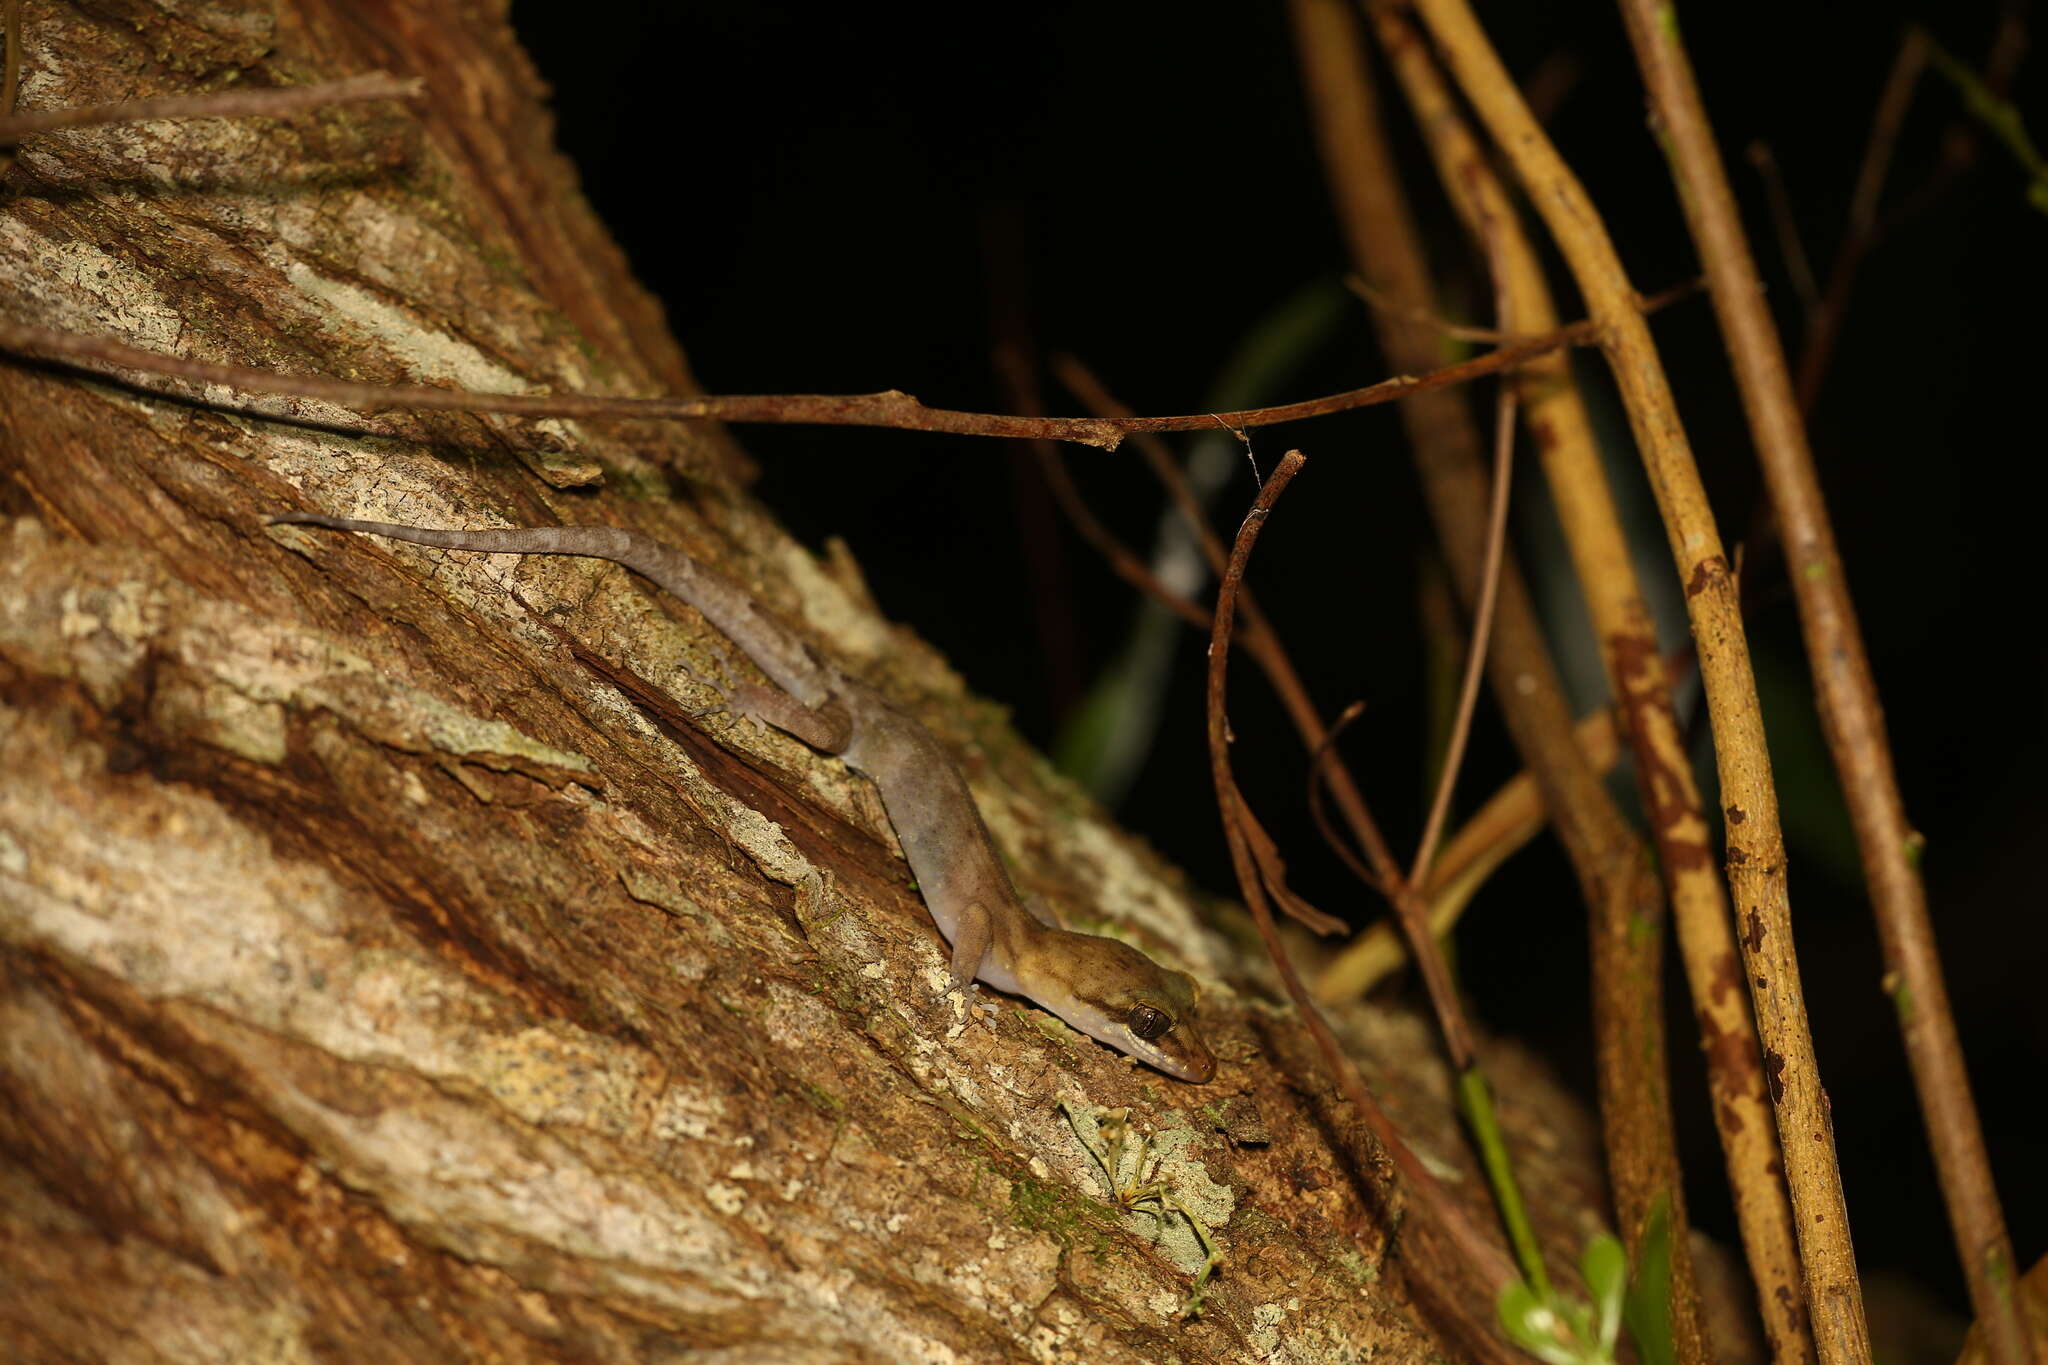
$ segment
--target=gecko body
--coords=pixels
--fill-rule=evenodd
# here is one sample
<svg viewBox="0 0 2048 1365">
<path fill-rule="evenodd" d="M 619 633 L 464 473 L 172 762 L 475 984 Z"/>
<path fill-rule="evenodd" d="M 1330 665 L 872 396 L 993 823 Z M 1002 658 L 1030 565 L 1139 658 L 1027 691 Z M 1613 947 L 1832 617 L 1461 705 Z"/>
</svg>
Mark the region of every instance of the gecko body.
<svg viewBox="0 0 2048 1365">
<path fill-rule="evenodd" d="M 487 553 L 555 554 L 599 558 L 623 565 L 690 605 L 754 662 L 775 687 L 740 686 L 732 691 L 735 707 L 840 758 L 873 781 L 933 920 L 951 947 L 951 976 L 963 990 L 973 979 L 1032 1000 L 1080 1031 L 1181 1080 L 1204 1084 L 1214 1076 L 1215 1062 L 1193 1022 L 1195 983 L 1118 940 L 1066 930 L 1027 907 L 1008 877 L 959 767 L 933 733 L 871 688 L 818 656 L 738 586 L 672 547 L 625 529 L 593 526 L 443 530 L 308 514 L 272 517 L 272 521 L 368 533 L 440 548 Z"/>
</svg>

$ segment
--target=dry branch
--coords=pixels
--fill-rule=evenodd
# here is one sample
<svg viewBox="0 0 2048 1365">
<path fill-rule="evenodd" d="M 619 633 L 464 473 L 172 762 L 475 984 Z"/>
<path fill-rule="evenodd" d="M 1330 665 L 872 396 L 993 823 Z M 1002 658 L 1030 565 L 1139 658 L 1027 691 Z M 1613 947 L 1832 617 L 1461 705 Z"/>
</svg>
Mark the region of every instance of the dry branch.
<svg viewBox="0 0 2048 1365">
<path fill-rule="evenodd" d="M 1211 630 L 1205 712 L 1210 764 L 1218 805 L 1237 878 L 1261 940 L 1271 958 L 1297 1014 L 1312 1036 L 1325 1064 L 1371 1136 L 1395 1166 L 1405 1191 L 1419 1205 L 1422 1245 L 1428 1248 L 1442 1282 L 1465 1286 L 1459 1299 L 1462 1335 L 1467 1349 L 1490 1359 L 1513 1359 L 1500 1341 L 1491 1307 L 1516 1274 L 1508 1258 L 1451 1198 L 1388 1119 L 1301 982 L 1275 924 L 1253 847 L 1255 822 L 1235 784 L 1230 761 L 1230 729 L 1227 717 L 1227 675 L 1238 596 L 1253 548 L 1274 504 L 1305 463 L 1299 452 L 1290 451 L 1269 476 L 1240 528 L 1219 586 Z"/>
<path fill-rule="evenodd" d="M 1602 1112 L 1622 1234 L 1633 1251 L 1646 1233 L 1650 1211 L 1661 1203 L 1673 1218 L 1672 1314 L 1682 1359 L 1697 1362 L 1711 1358 L 1697 1304 L 1669 1106 L 1661 1007 L 1662 896 L 1644 847 L 1573 740 L 1573 721 L 1526 586 L 1511 557 L 1501 575 L 1494 647 L 1489 660 L 1492 692 L 1525 764 L 1537 779 L 1560 842 L 1573 863 L 1592 926 L 1594 998 Z M 1411 315 L 1435 301 L 1427 261 L 1383 131 L 1353 10 L 1339 0 L 1297 0 L 1291 7 L 1326 174 L 1354 263 L 1372 286 Z M 1403 405 L 1401 413 L 1455 585 L 1470 611 L 1479 601 L 1487 536 L 1488 482 L 1476 427 L 1456 394 L 1436 393 Z M 1432 330 L 1383 310 L 1374 318 L 1383 351 L 1393 365 L 1406 366 L 1438 345 Z"/>
<path fill-rule="evenodd" d="M 1549 484 L 1619 710 L 1678 933 L 1738 1221 L 1774 1361 L 1794 1363 L 1813 1359 L 1794 1231 L 1753 1019 L 1739 983 L 1740 965 L 1721 877 L 1709 847 L 1710 831 L 1671 696 L 1652 621 L 1601 461 L 1590 418 L 1568 364 L 1543 356 L 1518 371 L 1530 431 Z M 1519 215 L 1410 18 L 1389 5 L 1371 11 L 1381 41 L 1437 164 L 1440 180 L 1472 236 L 1494 235 L 1522 325 L 1540 331 L 1554 325 L 1555 311 L 1542 261 L 1523 230 Z"/>
<path fill-rule="evenodd" d="M 1509 160 L 1567 262 L 1602 332 L 1602 349 L 1616 380 L 1667 530 L 1698 647 L 1729 829 L 1728 873 L 1794 1208 L 1816 1346 L 1823 1363 L 1846 1365 L 1869 1360 L 1869 1345 L 1829 1116 L 1809 1030 L 1793 941 L 1782 829 L 1736 586 L 1658 354 L 1639 313 L 1624 305 L 1632 291 L 1596 208 L 1530 113 L 1465 0 L 1419 0 L 1418 11 L 1463 92 Z"/>
<path fill-rule="evenodd" d="M 1711 295 L 1782 536 L 1824 729 L 1857 837 L 1892 993 L 1972 1302 L 1998 1365 L 2033 1365 L 2027 1327 L 2014 1297 L 2015 1267 L 1936 947 L 1917 861 L 1918 837 L 1906 817 L 1876 688 L 1788 369 L 1688 59 L 1676 33 L 1645 0 L 1622 0 L 1621 7 L 1662 128 L 1682 204 L 1708 277 Z"/>
<path fill-rule="evenodd" d="M 308 399 L 366 413 L 409 410 L 558 418 L 866 426 L 949 434 L 1068 441 L 1113 451 L 1129 433 L 1263 427 L 1356 410 L 1456 385 L 1512 368 L 1530 357 L 1594 341 L 1595 329 L 1587 322 L 1570 324 L 1546 335 L 1522 338 L 1464 362 L 1330 395 L 1257 409 L 1169 416 L 1102 418 L 1044 418 L 932 408 L 900 390 L 860 395 L 714 395 L 674 398 L 622 397 L 588 393 L 496 393 L 399 383 L 366 383 L 205 361 L 129 345 L 115 338 L 0 316 L 0 351 L 70 365 L 108 378 L 200 402 L 231 407 L 228 396 L 207 389 Z M 1639 302 L 1646 313 L 1693 291 L 1689 283 Z"/>
</svg>

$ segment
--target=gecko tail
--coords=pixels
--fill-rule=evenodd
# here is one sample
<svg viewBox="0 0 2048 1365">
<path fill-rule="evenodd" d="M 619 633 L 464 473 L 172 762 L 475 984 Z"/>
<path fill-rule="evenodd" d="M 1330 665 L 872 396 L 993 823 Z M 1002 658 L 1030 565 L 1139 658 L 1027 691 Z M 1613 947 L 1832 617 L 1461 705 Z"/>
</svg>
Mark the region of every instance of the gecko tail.
<svg viewBox="0 0 2048 1365">
<path fill-rule="evenodd" d="M 623 528 L 589 525 L 461 530 L 428 528 L 294 511 L 270 517 L 269 524 L 293 524 L 377 535 L 431 547 L 481 553 L 551 554 L 602 559 L 622 565 L 699 610 L 714 627 L 739 646 L 773 682 L 807 708 L 823 708 L 833 696 L 833 676 L 819 664 L 798 636 L 763 612 L 745 590 L 684 553 L 647 536 Z"/>
<path fill-rule="evenodd" d="M 270 517 L 269 524 L 301 524 L 342 531 L 374 534 L 431 547 L 486 553 L 554 554 L 601 558 L 639 570 L 643 561 L 651 560 L 648 549 L 665 549 L 632 532 L 617 528 L 590 526 L 478 529 L 438 529 L 309 513 L 288 513 Z"/>
</svg>

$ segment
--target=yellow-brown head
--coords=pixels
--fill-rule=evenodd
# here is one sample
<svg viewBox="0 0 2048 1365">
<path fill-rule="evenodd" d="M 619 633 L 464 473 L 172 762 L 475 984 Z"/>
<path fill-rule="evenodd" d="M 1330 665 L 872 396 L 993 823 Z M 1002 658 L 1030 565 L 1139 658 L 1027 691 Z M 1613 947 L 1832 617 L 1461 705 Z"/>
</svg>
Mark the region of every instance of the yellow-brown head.
<svg viewBox="0 0 2048 1365">
<path fill-rule="evenodd" d="M 1071 1026 L 1178 1079 L 1200 1084 L 1214 1078 L 1215 1058 L 1202 1039 L 1193 1019 L 1198 987 L 1190 976 L 1160 966 L 1136 949 L 1117 940 L 1079 933 L 1057 934 L 1056 970 L 1035 972 L 1028 994 Z"/>
</svg>

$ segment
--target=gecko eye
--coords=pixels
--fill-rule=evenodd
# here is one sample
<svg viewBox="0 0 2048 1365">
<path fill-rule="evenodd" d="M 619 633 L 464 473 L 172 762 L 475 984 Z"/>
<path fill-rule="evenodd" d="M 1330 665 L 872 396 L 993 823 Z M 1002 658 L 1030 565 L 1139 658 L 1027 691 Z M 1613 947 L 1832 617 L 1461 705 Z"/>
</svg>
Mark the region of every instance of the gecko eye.
<svg viewBox="0 0 2048 1365">
<path fill-rule="evenodd" d="M 1140 1004 L 1133 1007 L 1127 1018 L 1127 1026 L 1136 1037 L 1148 1041 L 1155 1040 L 1169 1032 L 1174 1027 L 1175 1021 L 1171 1016 L 1151 1005 Z"/>
</svg>

